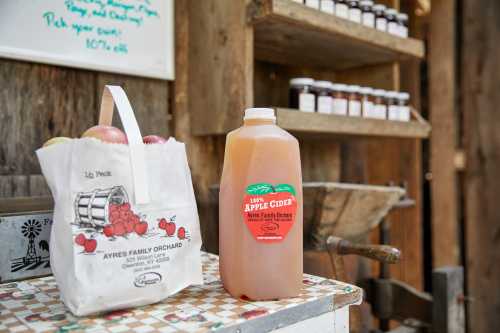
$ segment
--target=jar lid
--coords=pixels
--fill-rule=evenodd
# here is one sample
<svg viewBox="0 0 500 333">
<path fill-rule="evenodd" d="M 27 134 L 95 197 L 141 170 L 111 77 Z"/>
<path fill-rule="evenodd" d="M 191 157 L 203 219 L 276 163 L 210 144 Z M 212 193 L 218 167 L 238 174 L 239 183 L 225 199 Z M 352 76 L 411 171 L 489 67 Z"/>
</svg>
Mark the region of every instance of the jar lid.
<svg viewBox="0 0 500 333">
<path fill-rule="evenodd" d="M 361 86 L 355 85 L 349 85 L 346 87 L 346 91 L 352 93 L 359 93 L 360 87 Z"/>
<path fill-rule="evenodd" d="M 316 88 L 331 89 L 332 85 L 333 85 L 332 82 L 328 81 L 314 81 L 313 86 L 314 87 Z"/>
<path fill-rule="evenodd" d="M 398 13 L 399 12 L 395 9 L 391 8 L 387 8 L 385 11 L 385 14 L 390 15 L 397 15 Z"/>
<path fill-rule="evenodd" d="M 312 78 L 294 78 L 290 80 L 290 85 L 313 85 L 314 81 Z"/>
<path fill-rule="evenodd" d="M 386 91 L 382 89 L 377 89 L 373 90 L 373 95 L 378 97 L 382 97 L 385 96 Z"/>
<path fill-rule="evenodd" d="M 363 94 L 372 94 L 373 92 L 373 88 L 369 87 L 361 87 L 360 89 L 360 93 Z"/>
<path fill-rule="evenodd" d="M 410 98 L 410 94 L 406 92 L 401 92 L 399 93 L 397 98 L 403 100 L 409 100 Z"/>
<path fill-rule="evenodd" d="M 335 91 L 345 92 L 347 88 L 347 85 L 343 84 L 332 84 L 331 89 Z"/>
<path fill-rule="evenodd" d="M 395 99 L 398 98 L 399 93 L 395 91 L 388 91 L 385 93 L 385 97 L 387 98 L 391 98 Z"/>
<path fill-rule="evenodd" d="M 373 6 L 373 3 L 375 3 L 371 0 L 362 0 L 361 2 L 360 0 L 360 5 L 363 6 Z"/>
<path fill-rule="evenodd" d="M 378 12 L 378 10 L 383 11 L 386 9 L 386 6 L 381 4 L 377 4 L 373 6 L 373 10 L 377 10 Z"/>
<path fill-rule="evenodd" d="M 408 20 L 408 14 L 404 13 L 398 13 L 397 15 L 398 19 L 404 20 Z"/>
<path fill-rule="evenodd" d="M 276 120 L 275 114 L 274 113 L 274 109 L 268 108 L 249 108 L 245 110 L 244 120 L 251 119 L 263 119 Z"/>
</svg>

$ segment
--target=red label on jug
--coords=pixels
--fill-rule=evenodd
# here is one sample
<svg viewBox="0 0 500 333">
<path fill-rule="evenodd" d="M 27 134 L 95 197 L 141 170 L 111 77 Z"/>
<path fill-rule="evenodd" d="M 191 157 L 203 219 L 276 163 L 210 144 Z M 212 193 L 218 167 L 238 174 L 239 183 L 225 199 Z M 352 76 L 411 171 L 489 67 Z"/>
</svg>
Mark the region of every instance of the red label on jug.
<svg viewBox="0 0 500 333">
<path fill-rule="evenodd" d="M 297 203 L 295 195 L 295 190 L 291 185 L 285 184 L 279 184 L 275 186 L 265 183 L 260 183 L 248 186 L 244 197 L 242 209 L 245 223 L 255 239 L 260 242 L 270 243 L 283 241 L 295 222 Z"/>
</svg>

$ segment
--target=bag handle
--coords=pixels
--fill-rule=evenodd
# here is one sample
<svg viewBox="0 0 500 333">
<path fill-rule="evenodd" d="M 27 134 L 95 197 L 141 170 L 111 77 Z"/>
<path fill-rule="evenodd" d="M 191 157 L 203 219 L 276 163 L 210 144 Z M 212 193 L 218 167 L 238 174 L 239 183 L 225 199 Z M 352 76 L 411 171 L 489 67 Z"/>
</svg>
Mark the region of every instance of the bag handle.
<svg viewBox="0 0 500 333">
<path fill-rule="evenodd" d="M 131 105 L 124 90 L 119 86 L 106 85 L 104 88 L 101 103 L 99 121 L 99 125 L 104 125 L 111 126 L 113 117 L 114 105 L 116 105 L 123 127 L 127 137 L 130 151 L 130 160 L 132 168 L 132 175 L 133 179 L 136 204 L 146 204 L 150 202 L 146 166 L 144 146 L 141 133 Z"/>
</svg>

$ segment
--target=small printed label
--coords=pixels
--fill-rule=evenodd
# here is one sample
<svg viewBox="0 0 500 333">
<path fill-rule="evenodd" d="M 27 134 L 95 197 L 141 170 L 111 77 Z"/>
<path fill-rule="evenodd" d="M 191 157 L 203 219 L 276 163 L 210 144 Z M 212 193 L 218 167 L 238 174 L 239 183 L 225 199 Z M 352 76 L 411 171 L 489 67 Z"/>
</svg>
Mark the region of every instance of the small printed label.
<svg viewBox="0 0 500 333">
<path fill-rule="evenodd" d="M 390 105 L 388 109 L 388 119 L 391 120 L 398 120 L 400 119 L 399 114 L 399 107 L 395 105 Z"/>
<path fill-rule="evenodd" d="M 362 106 L 363 112 L 363 116 L 367 118 L 371 118 L 372 116 L 373 110 L 373 102 L 369 101 L 363 101 Z"/>
<path fill-rule="evenodd" d="M 375 26 L 375 17 L 374 13 L 367 12 L 362 14 L 362 24 L 369 27 L 374 28 Z"/>
<path fill-rule="evenodd" d="M 408 36 L 408 29 L 407 27 L 403 25 L 399 25 L 399 36 L 403 38 L 407 38 Z"/>
<path fill-rule="evenodd" d="M 361 23 L 361 15 L 362 13 L 360 9 L 358 8 L 353 8 L 349 10 L 349 20 L 350 20 L 357 23 Z"/>
<path fill-rule="evenodd" d="M 410 108 L 407 106 L 400 106 L 399 109 L 399 119 L 400 121 L 404 121 L 406 122 L 410 121 Z"/>
<path fill-rule="evenodd" d="M 358 117 L 362 116 L 361 115 L 361 102 L 356 100 L 351 100 L 353 101 L 349 101 L 348 112 L 349 112 L 349 116 Z"/>
<path fill-rule="evenodd" d="M 387 31 L 391 34 L 399 36 L 399 27 L 398 23 L 394 22 L 389 22 L 387 26 Z"/>
<path fill-rule="evenodd" d="M 348 19 L 349 17 L 349 9 L 347 5 L 345 4 L 336 4 L 335 9 L 335 15 L 342 18 Z"/>
<path fill-rule="evenodd" d="M 373 114 L 374 118 L 379 119 L 386 119 L 387 107 L 384 105 L 378 104 L 374 106 L 373 110 L 374 110 Z"/>
<path fill-rule="evenodd" d="M 377 18 L 375 22 L 376 29 L 382 31 L 387 31 L 387 20 L 384 18 Z"/>
<path fill-rule="evenodd" d="M 134 285 L 139 288 L 143 288 L 149 286 L 149 285 L 153 285 L 158 283 L 161 282 L 162 278 L 161 274 L 160 274 L 156 272 L 146 272 L 148 273 L 139 274 L 141 275 L 137 276 L 134 282 Z"/>
<path fill-rule="evenodd" d="M 299 96 L 299 108 L 301 111 L 310 112 L 314 112 L 315 110 L 315 98 L 314 94 L 306 93 L 301 93 Z"/>
<path fill-rule="evenodd" d="M 280 242 L 284 240 L 295 222 L 297 203 L 295 195 L 296 193 L 293 186 L 286 184 L 279 184 L 275 186 L 267 183 L 258 183 L 248 186 L 243 201 L 242 211 L 245 223 L 256 241 L 266 243 Z"/>
<path fill-rule="evenodd" d="M 332 97 L 328 96 L 319 96 L 318 99 L 318 112 L 321 113 L 330 114 L 332 111 Z"/>
<path fill-rule="evenodd" d="M 319 0 L 306 0 L 305 2 L 306 6 L 317 9 L 319 9 Z"/>
<path fill-rule="evenodd" d="M 333 100 L 333 104 L 332 113 L 336 115 L 347 115 L 347 100 L 345 99 L 340 99 L 334 98 Z"/>
<path fill-rule="evenodd" d="M 333 14 L 335 13 L 335 9 L 333 0 L 321 0 L 321 11 L 331 14 Z"/>
</svg>

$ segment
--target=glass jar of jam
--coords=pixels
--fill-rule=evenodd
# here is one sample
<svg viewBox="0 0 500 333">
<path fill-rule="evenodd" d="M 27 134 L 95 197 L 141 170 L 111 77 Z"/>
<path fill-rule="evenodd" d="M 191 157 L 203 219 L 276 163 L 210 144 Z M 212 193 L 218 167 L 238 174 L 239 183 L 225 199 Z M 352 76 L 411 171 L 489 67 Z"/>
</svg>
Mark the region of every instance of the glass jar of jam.
<svg viewBox="0 0 500 333">
<path fill-rule="evenodd" d="M 390 120 L 399 120 L 399 113 L 398 96 L 398 92 L 394 91 L 387 91 L 385 95 L 385 97 L 387 108 L 387 118 Z"/>
<path fill-rule="evenodd" d="M 349 20 L 357 23 L 361 23 L 361 16 L 362 12 L 360 6 L 359 0 L 348 0 L 349 12 Z"/>
<path fill-rule="evenodd" d="M 351 116 L 356 117 L 360 117 L 361 115 L 361 103 L 360 86 L 354 85 L 347 86 L 348 111 L 348 115 Z"/>
<path fill-rule="evenodd" d="M 314 81 L 313 87 L 316 97 L 316 112 L 328 114 L 332 113 L 333 102 L 332 93 L 332 82 L 328 81 Z"/>
<path fill-rule="evenodd" d="M 398 112 L 399 114 L 399 120 L 402 121 L 406 121 L 406 122 L 410 121 L 410 108 L 409 103 L 410 97 L 409 93 L 405 92 L 400 92 L 397 97 L 397 102 L 399 110 Z"/>
<path fill-rule="evenodd" d="M 333 96 L 332 105 L 332 114 L 339 115 L 343 115 L 343 116 L 347 115 L 348 109 L 347 91 L 347 86 L 344 84 L 333 84 L 332 87 L 332 98 Z"/>
<path fill-rule="evenodd" d="M 359 91 L 360 91 L 360 95 L 362 112 L 363 117 L 365 117 L 370 118 L 373 112 L 373 96 L 372 98 L 373 89 L 369 87 L 361 87 Z"/>
<path fill-rule="evenodd" d="M 395 9 L 391 8 L 387 8 L 385 12 L 386 17 L 387 21 L 387 32 L 390 34 L 399 36 L 399 24 L 397 19 L 397 15 L 398 13 Z"/>
<path fill-rule="evenodd" d="M 342 18 L 347 19 L 349 18 L 349 6 L 347 0 L 337 0 L 335 3 L 335 15 Z"/>
<path fill-rule="evenodd" d="M 313 91 L 313 87 L 314 81 L 312 78 L 295 78 L 290 81 L 290 87 L 289 104 L 290 108 L 297 109 L 307 112 L 315 112 L 315 96 Z"/>
<path fill-rule="evenodd" d="M 306 6 L 316 9 L 320 9 L 320 0 L 305 0 L 305 2 L 304 2 Z"/>
<path fill-rule="evenodd" d="M 386 119 L 387 117 L 387 107 L 386 103 L 385 98 L 386 91 L 382 89 L 375 89 L 373 92 L 374 100 L 374 104 L 372 118 L 381 119 Z"/>
<path fill-rule="evenodd" d="M 397 16 L 399 35 L 399 36 L 403 38 L 408 38 L 409 34 L 408 27 L 408 15 L 404 13 L 399 13 Z"/>
<path fill-rule="evenodd" d="M 321 0 L 320 5 L 320 10 L 326 13 L 331 14 L 335 14 L 335 4 L 334 0 Z"/>
<path fill-rule="evenodd" d="M 378 4 L 372 7 L 375 15 L 375 28 L 378 30 L 383 31 L 387 31 L 387 20 L 385 15 L 385 11 L 386 7 L 387 6 Z"/>
<path fill-rule="evenodd" d="M 375 26 L 375 15 L 373 11 L 373 1 L 371 0 L 361 0 L 360 3 L 361 13 L 362 11 L 361 18 L 361 23 L 366 26 L 369 27 L 374 28 Z"/>
</svg>

